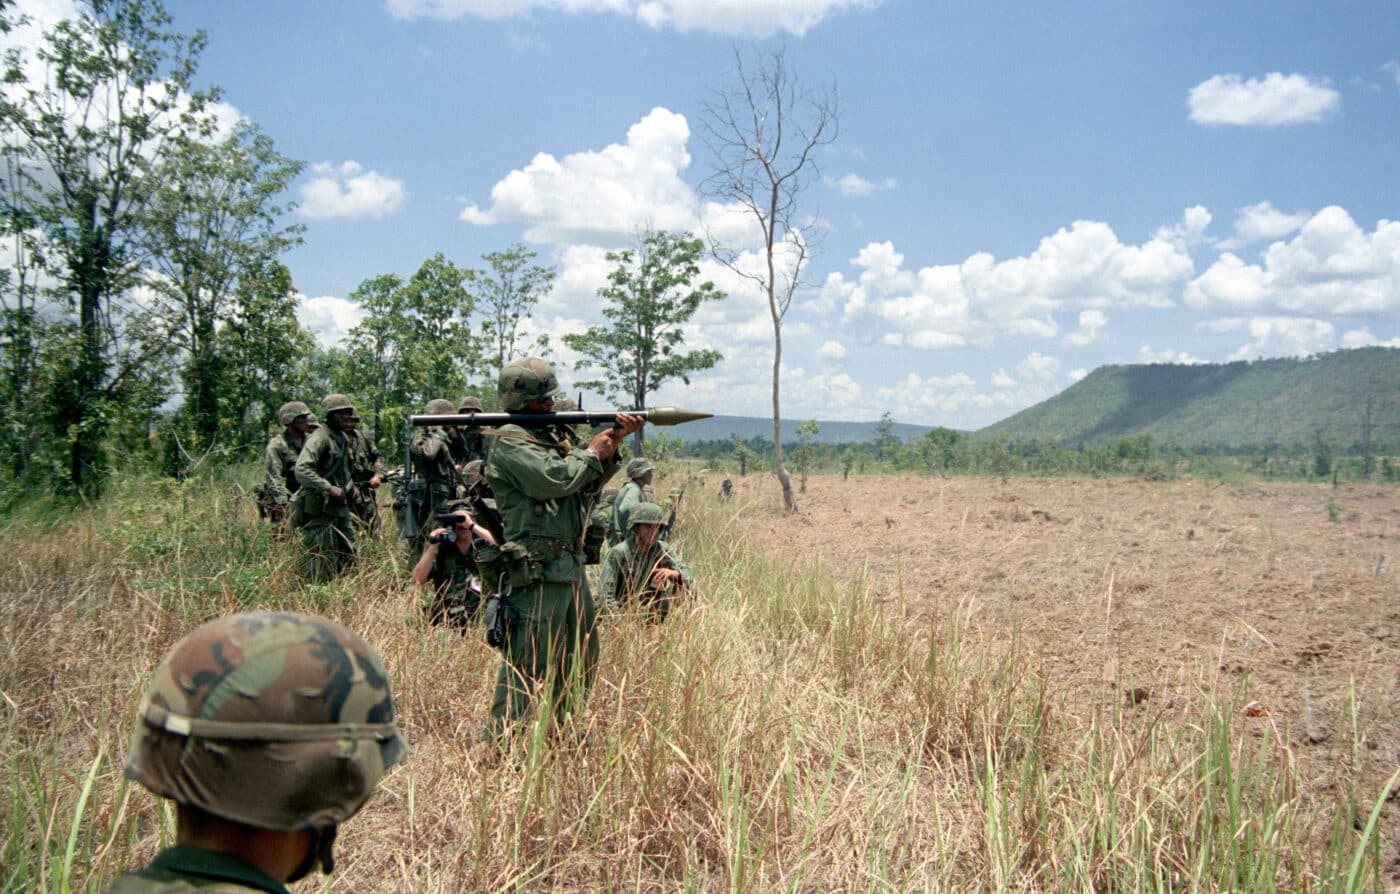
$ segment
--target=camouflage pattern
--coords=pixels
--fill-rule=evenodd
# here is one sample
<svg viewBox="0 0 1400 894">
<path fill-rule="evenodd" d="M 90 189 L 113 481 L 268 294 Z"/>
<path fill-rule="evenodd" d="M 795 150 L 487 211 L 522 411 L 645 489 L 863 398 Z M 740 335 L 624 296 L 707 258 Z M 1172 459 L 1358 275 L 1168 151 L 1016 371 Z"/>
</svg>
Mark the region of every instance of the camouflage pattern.
<svg viewBox="0 0 1400 894">
<path fill-rule="evenodd" d="M 694 584 L 693 573 L 666 541 L 658 539 L 649 549 L 641 552 L 635 536 L 630 535 L 607 553 L 599 578 L 599 589 L 606 604 L 618 608 L 638 605 L 650 611 L 657 620 L 664 620 L 668 614 L 676 591 L 691 588 Z M 664 510 L 656 503 L 642 502 L 632 512 L 631 527 L 647 524 L 664 525 Z M 681 575 L 680 586 L 656 587 L 650 584 L 651 574 L 658 568 L 677 570 Z"/>
<path fill-rule="evenodd" d="M 311 412 L 310 408 L 304 403 L 300 401 L 293 401 L 283 404 L 279 409 L 277 414 L 280 425 L 284 427 L 290 426 L 299 416 L 310 416 Z"/>
<path fill-rule="evenodd" d="M 511 570 L 509 591 L 502 581 L 502 591 L 519 618 L 508 634 L 494 692 L 488 738 L 501 737 L 532 709 L 533 701 L 546 692 L 553 703 L 555 721 L 562 721 L 581 708 L 597 663 L 596 611 L 584 572 L 583 539 L 596 490 L 618 469 L 617 459 L 602 461 L 595 453 L 566 444 L 547 444 L 520 426 L 507 425 L 493 445 L 484 470 L 494 494 L 506 539 L 501 552 L 516 548 L 525 558 Z M 557 383 L 543 393 L 557 389 Z"/>
<path fill-rule="evenodd" d="M 642 524 L 664 524 L 665 518 L 663 508 L 655 503 L 647 502 L 640 502 L 632 510 L 629 522 L 629 528 Z"/>
<path fill-rule="evenodd" d="M 322 412 L 328 415 L 333 412 L 347 410 L 353 413 L 355 408 L 347 395 L 340 393 L 332 393 L 323 398 L 321 405 Z"/>
<path fill-rule="evenodd" d="M 483 411 L 484 409 L 481 399 L 471 396 L 467 396 L 462 398 L 459 402 L 457 410 L 458 413 L 466 413 L 474 411 Z"/>
<path fill-rule="evenodd" d="M 559 384 L 552 366 L 541 358 L 517 358 L 507 363 L 502 369 L 498 379 L 498 396 L 501 409 L 507 412 L 519 411 L 528 401 L 549 396 L 559 390 Z"/>
<path fill-rule="evenodd" d="M 631 480 L 636 480 L 646 473 L 654 470 L 654 467 L 646 458 L 637 458 L 628 462 L 625 471 L 627 477 Z"/>
<path fill-rule="evenodd" d="M 449 400 L 441 398 L 429 400 L 425 407 L 425 414 L 430 415 L 453 415 L 456 409 Z"/>
<path fill-rule="evenodd" d="M 388 674 L 378 654 L 360 636 L 327 619 L 299 615 L 256 612 L 230 616 L 206 623 L 177 643 L 162 661 L 142 699 L 125 773 L 155 794 L 238 823 L 276 831 L 325 829 L 340 824 L 360 810 L 387 769 L 401 759 L 406 747 L 396 727 Z"/>
<path fill-rule="evenodd" d="M 325 582 L 345 568 L 353 560 L 356 536 L 351 517 L 351 490 L 353 486 L 351 446 L 348 436 L 327 426 L 319 429 L 310 435 L 295 464 L 295 474 L 301 486 L 296 498 L 300 506 L 294 517 L 299 517 L 302 539 L 306 552 L 308 576 L 315 582 Z M 337 502 L 329 493 L 333 485 L 344 492 L 344 501 Z"/>
</svg>

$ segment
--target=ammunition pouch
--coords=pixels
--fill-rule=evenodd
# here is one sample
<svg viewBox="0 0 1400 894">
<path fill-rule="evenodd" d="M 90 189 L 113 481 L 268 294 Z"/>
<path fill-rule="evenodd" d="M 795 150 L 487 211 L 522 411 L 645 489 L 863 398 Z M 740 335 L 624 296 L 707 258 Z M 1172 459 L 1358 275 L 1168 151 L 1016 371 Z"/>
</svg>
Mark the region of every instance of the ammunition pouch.
<svg viewBox="0 0 1400 894">
<path fill-rule="evenodd" d="M 488 597 L 484 607 L 486 640 L 491 647 L 504 650 L 509 642 L 511 633 L 519 622 L 518 612 L 505 594 L 494 593 Z"/>
<path fill-rule="evenodd" d="M 583 547 L 584 565 L 597 565 L 601 560 L 602 547 L 606 541 L 606 522 L 605 518 L 600 524 L 598 518 L 598 514 L 595 510 L 594 516 L 585 534 L 583 541 Z"/>
</svg>

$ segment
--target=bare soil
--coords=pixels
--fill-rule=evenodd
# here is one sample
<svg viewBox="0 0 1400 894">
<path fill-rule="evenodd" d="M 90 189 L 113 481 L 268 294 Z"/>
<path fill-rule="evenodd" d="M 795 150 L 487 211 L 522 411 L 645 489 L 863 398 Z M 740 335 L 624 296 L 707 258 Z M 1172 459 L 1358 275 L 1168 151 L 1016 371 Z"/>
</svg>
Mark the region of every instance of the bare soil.
<svg viewBox="0 0 1400 894">
<path fill-rule="evenodd" d="M 771 553 L 801 564 L 818 562 L 842 579 L 865 574 L 870 598 L 917 621 L 938 622 L 959 609 L 969 616 L 969 636 L 995 648 L 1027 647 L 1069 715 L 1116 701 L 1126 710 L 1171 712 L 1203 686 L 1228 700 L 1247 682 L 1239 713 L 1290 750 L 1304 782 L 1304 797 L 1322 806 L 1354 792 L 1363 823 L 1400 757 L 1400 489 L 1375 485 L 1233 484 L 1198 481 L 946 478 L 911 476 L 812 476 L 793 516 L 784 515 L 773 475 L 734 479 L 743 526 Z M 1383 816 L 1385 871 L 1392 884 L 1400 878 L 1400 798 L 1393 794 Z"/>
</svg>

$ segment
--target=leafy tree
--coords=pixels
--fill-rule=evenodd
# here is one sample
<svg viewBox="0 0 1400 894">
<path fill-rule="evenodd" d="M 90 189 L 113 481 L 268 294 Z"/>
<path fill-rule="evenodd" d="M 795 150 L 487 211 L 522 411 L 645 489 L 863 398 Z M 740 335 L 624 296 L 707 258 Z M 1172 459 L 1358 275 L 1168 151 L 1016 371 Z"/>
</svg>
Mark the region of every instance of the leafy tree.
<svg viewBox="0 0 1400 894">
<path fill-rule="evenodd" d="M 962 435 L 955 430 L 944 427 L 936 427 L 925 433 L 920 440 L 920 448 L 926 467 L 931 471 L 947 472 L 951 466 L 962 441 Z"/>
<path fill-rule="evenodd" d="M 151 272 L 148 285 L 158 297 L 158 312 L 173 344 L 183 349 L 184 416 L 188 419 L 201 449 L 240 427 L 243 417 L 229 415 L 252 404 L 252 395 L 229 393 L 233 358 L 228 355 L 223 330 L 237 310 L 248 311 L 247 301 L 239 308 L 239 297 L 254 298 L 270 272 L 283 299 L 290 294 L 290 281 L 275 260 L 299 240 L 302 227 L 281 222 L 286 209 L 277 200 L 303 165 L 279 154 L 268 136 L 246 122 L 219 140 L 204 132 L 176 137 L 156 166 L 161 176 L 148 204 L 145 237 Z"/>
<path fill-rule="evenodd" d="M 211 95 L 190 90 L 204 35 L 184 36 L 168 30 L 171 19 L 157 0 L 88 0 L 81 14 L 50 29 L 37 47 L 9 49 L 5 56 L 5 92 L 0 97 L 0 141 L 16 192 L 5 197 L 6 206 L 24 206 L 46 249 L 46 267 L 59 282 L 54 291 L 62 309 L 77 315 L 64 320 L 70 345 L 51 359 L 62 366 L 48 377 L 61 386 L 45 397 L 52 435 L 68 452 L 67 477 L 80 493 L 96 495 L 103 437 L 112 419 L 125 407 L 153 400 L 151 368 L 169 346 L 133 335 L 155 335 L 123 300 L 138 281 L 148 200 L 160 186 L 160 161 L 169 143 L 194 126 Z"/>
<path fill-rule="evenodd" d="M 361 282 L 347 297 L 364 311 L 364 318 L 349 331 L 345 361 L 346 389 L 368 403 L 368 414 L 377 436 L 383 434 L 382 415 L 389 407 L 399 416 L 403 416 L 410 402 L 409 385 L 411 380 L 406 348 L 411 336 L 406 324 L 407 311 L 402 279 L 394 274 L 382 274 Z"/>
<path fill-rule="evenodd" d="M 888 460 L 891 456 L 892 450 L 899 444 L 899 440 L 894 433 L 894 427 L 895 423 L 891 411 L 885 411 L 877 424 L 872 444 L 875 455 Z"/>
<path fill-rule="evenodd" d="M 714 256 L 736 273 L 755 283 L 766 298 L 774 333 L 772 380 L 774 470 L 781 486 L 786 510 L 796 511 L 790 480 L 783 462 L 780 399 L 783 319 L 801 282 L 810 247 L 809 237 L 799 228 L 808 215 L 801 212 L 800 198 L 820 174 L 814 152 L 837 138 L 837 99 L 834 89 L 812 92 L 803 89 L 780 48 L 746 63 L 742 52 L 735 50 L 736 83 L 705 105 L 701 128 L 714 160 L 706 191 L 723 204 L 737 206 L 761 235 L 760 263 L 757 270 L 743 259 L 750 246 L 723 243 L 712 232 L 710 239 Z"/>
<path fill-rule="evenodd" d="M 609 322 L 607 326 L 591 326 L 586 332 L 564 335 L 565 344 L 582 355 L 576 368 L 598 370 L 597 376 L 578 385 L 600 391 L 612 401 L 625 400 L 635 409 L 647 409 L 647 397 L 673 378 L 688 384 L 691 373 L 713 368 L 723 356 L 718 351 L 706 349 L 683 351 L 684 333 L 682 329 L 703 303 L 725 297 L 709 280 L 696 285 L 704 242 L 697 238 L 661 231 L 642 234 L 635 249 L 607 253 L 606 258 L 617 265 L 609 276 L 609 284 L 597 293 L 607 302 L 602 312 Z M 641 430 L 636 435 L 636 452 L 642 456 L 645 444 Z"/>
<path fill-rule="evenodd" d="M 796 431 L 800 444 L 794 458 L 798 467 L 800 479 L 799 491 L 805 494 L 808 474 L 813 454 L 812 438 L 820 434 L 820 424 L 815 420 L 807 420 L 797 424 Z"/>
<path fill-rule="evenodd" d="M 557 268 L 533 264 L 537 253 L 518 243 L 503 251 L 484 254 L 483 258 L 489 269 L 478 275 L 474 292 L 484 320 L 482 326 L 488 345 L 487 351 L 494 349 L 495 370 L 516 356 L 520 322 L 529 316 L 541 297 L 549 292 L 557 276 Z M 548 347 L 547 336 L 540 335 L 533 344 L 537 352 Z"/>
</svg>

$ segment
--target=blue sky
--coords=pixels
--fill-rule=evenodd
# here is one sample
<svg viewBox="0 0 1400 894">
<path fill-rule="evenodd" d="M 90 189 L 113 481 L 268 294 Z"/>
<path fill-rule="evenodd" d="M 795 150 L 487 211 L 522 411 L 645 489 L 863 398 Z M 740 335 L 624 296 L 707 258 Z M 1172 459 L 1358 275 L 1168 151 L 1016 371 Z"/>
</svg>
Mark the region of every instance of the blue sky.
<svg viewBox="0 0 1400 894">
<path fill-rule="evenodd" d="M 406 275 L 438 250 L 463 266 L 480 266 L 480 255 L 522 240 L 562 274 L 532 322 L 554 336 L 597 322 L 606 251 L 629 245 L 639 227 L 696 228 L 707 219 L 699 188 L 711 162 L 699 134 L 702 103 L 731 81 L 735 45 L 782 46 L 802 81 L 838 90 L 841 135 L 818 159 L 824 177 L 803 198 L 821 246 L 784 326 L 784 417 L 871 420 L 890 410 L 898 421 L 976 429 L 1054 394 L 1103 363 L 1212 362 L 1400 342 L 1400 22 L 1394 0 L 1351 2 L 932 3 L 909 0 L 277 0 L 169 0 L 177 29 L 209 32 L 200 80 L 224 88 L 224 100 L 273 136 L 284 153 L 310 163 L 294 190 L 307 241 L 287 259 L 303 299 L 303 320 L 331 343 L 358 319 L 346 296 L 362 280 L 388 271 Z M 768 414 L 772 335 L 763 301 L 716 264 L 706 271 L 731 297 L 701 311 L 688 341 L 725 352 L 720 367 L 654 400 L 758 417 Z M 63 0 L 31 0 L 27 9 L 62 9 Z"/>
</svg>

